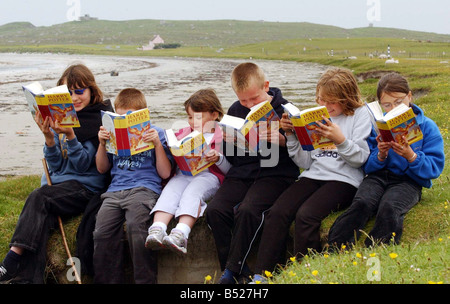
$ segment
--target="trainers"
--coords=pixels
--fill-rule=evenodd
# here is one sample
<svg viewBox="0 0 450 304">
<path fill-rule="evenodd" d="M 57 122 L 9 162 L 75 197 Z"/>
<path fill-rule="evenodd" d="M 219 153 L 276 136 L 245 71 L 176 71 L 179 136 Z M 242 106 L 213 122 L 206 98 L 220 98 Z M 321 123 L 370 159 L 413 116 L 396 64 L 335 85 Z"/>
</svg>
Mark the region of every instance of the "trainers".
<svg viewBox="0 0 450 304">
<path fill-rule="evenodd" d="M 170 235 L 164 237 L 163 241 L 163 245 L 164 245 L 176 252 L 179 252 L 185 254 L 187 253 L 187 238 L 185 237 L 183 232 L 177 229 L 172 229 L 170 233 Z"/>
<path fill-rule="evenodd" d="M 218 284 L 235 284 L 237 283 L 236 274 L 231 271 L 232 270 L 226 269 L 225 269 L 223 273 L 218 282 Z"/>
<path fill-rule="evenodd" d="M 10 282 L 14 277 L 9 273 L 2 263 L 0 266 L 0 284 L 6 284 Z"/>
<path fill-rule="evenodd" d="M 163 240 L 167 235 L 167 233 L 161 227 L 157 226 L 151 226 L 148 230 L 148 235 L 146 239 L 145 246 L 147 248 L 153 250 L 157 250 L 165 248 L 165 245 L 163 244 Z"/>
<path fill-rule="evenodd" d="M 249 284 L 266 284 L 268 283 L 267 278 L 266 278 L 261 275 L 258 274 L 254 275 L 254 276 L 252 280 Z"/>
</svg>

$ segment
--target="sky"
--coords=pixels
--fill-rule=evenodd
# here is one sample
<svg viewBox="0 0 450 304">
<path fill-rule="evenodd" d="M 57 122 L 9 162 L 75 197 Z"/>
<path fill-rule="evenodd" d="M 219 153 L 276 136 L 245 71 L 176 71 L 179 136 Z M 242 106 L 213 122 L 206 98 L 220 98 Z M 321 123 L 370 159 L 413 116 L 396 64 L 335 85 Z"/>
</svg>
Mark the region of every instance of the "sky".
<svg viewBox="0 0 450 304">
<path fill-rule="evenodd" d="M 0 25 L 18 21 L 27 21 L 37 26 L 47 26 L 67 22 L 86 14 L 104 20 L 122 20 L 145 19 L 174 20 L 212 20 L 223 19 L 246 20 L 254 21 L 259 20 L 285 22 L 307 22 L 330 25 L 347 28 L 367 27 L 371 22 L 374 27 L 389 27 L 446 34 L 450 34 L 450 0 L 444 0 L 219 0 L 74 0 L 0 0 Z"/>
</svg>

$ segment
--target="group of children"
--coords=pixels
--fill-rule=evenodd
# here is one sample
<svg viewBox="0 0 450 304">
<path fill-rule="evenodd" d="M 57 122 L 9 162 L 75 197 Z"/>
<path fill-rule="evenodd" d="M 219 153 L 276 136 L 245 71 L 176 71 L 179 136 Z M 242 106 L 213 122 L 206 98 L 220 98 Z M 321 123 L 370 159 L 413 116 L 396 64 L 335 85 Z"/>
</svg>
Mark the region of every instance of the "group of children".
<svg viewBox="0 0 450 304">
<path fill-rule="evenodd" d="M 96 283 L 122 283 L 124 278 L 123 236 L 125 222 L 135 283 L 157 283 L 155 250 L 166 248 L 185 254 L 190 231 L 198 218 L 204 215 L 214 237 L 222 274 L 219 283 L 232 284 L 237 282 L 264 281 L 262 274 L 286 262 L 286 242 L 291 224 L 295 222 L 294 253 L 300 258 L 310 250 L 322 251 L 319 231 L 322 220 L 333 211 L 347 209 L 335 222 L 329 232 L 329 245 L 353 244 L 368 220 L 376 214 L 376 222 L 366 241 L 367 245 L 389 241 L 394 233 L 396 243 L 400 240 L 404 216 L 420 199 L 422 187 L 431 187 L 431 180 L 440 176 L 444 166 L 443 139 L 436 124 L 424 115 L 422 110 L 412 103 L 411 91 L 405 78 L 395 73 L 383 76 L 378 85 L 377 98 L 387 113 L 401 102 L 412 107 L 424 135 L 422 140 L 411 145 L 382 141 L 373 129 L 354 75 L 347 69 L 333 68 L 325 72 L 318 81 L 315 102 L 326 107 L 331 118 L 318 123 L 320 134 L 335 143 L 326 150 L 303 151 L 300 145 L 291 122 L 281 105 L 288 103 L 278 88 L 271 87 L 259 65 L 249 62 L 236 65 L 231 75 L 231 83 L 238 100 L 229 107 L 227 114 L 245 119 L 251 107 L 268 100 L 280 119 L 280 129 L 267 130 L 258 135 L 278 156 L 277 164 L 269 166 L 261 165 L 268 156 L 262 154 L 238 153 L 236 146 L 226 144 L 230 139 L 223 135 L 218 124 L 224 114 L 220 101 L 212 89 L 199 90 L 184 103 L 189 125 L 188 131 L 199 130 L 211 147 L 206 156 L 214 165 L 194 176 L 186 176 L 177 168 L 166 142 L 163 129 L 153 125 L 144 136 L 144 141 L 153 143 L 155 148 L 126 158 L 106 153 L 105 145 L 110 135 L 96 116 L 95 127 L 73 129 L 60 127 L 47 118 L 44 122 L 38 113 L 35 119 L 45 137 L 44 155 L 48 159 L 53 186 L 37 188 L 27 200 L 16 227 L 10 250 L 0 266 L 0 281 L 20 280 L 42 283 L 42 270 L 24 260 L 44 255 L 49 228 L 54 224 L 55 215 L 79 215 L 95 193 L 103 192 L 93 234 L 93 263 Z M 100 112 L 96 105 L 106 105 L 91 73 L 85 66 L 77 65 L 75 69 L 83 68 L 83 76 L 65 73 L 60 81 L 68 85 L 79 117 L 88 110 Z M 114 101 L 115 113 L 122 114 L 147 107 L 144 95 L 137 89 L 128 88 L 121 91 Z M 251 270 L 245 261 L 259 234 L 260 238 L 255 268 Z M 175 218 L 178 224 L 168 233 L 168 223 Z M 111 182 L 105 192 L 105 176 L 110 174 Z M 95 129 L 98 137 L 91 136 Z M 161 183 L 168 180 L 164 188 Z"/>
</svg>

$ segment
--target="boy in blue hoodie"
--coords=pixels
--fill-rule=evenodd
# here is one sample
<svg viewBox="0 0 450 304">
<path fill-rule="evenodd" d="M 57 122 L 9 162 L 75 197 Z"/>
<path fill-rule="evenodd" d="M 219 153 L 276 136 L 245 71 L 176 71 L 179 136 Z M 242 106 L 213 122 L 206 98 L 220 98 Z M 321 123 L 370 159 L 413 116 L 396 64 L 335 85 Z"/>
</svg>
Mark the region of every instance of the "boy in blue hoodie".
<svg viewBox="0 0 450 304">
<path fill-rule="evenodd" d="M 404 77 L 396 73 L 391 73 L 382 77 L 378 83 L 377 96 L 382 107 L 387 112 L 402 103 L 412 107 L 419 125 L 423 133 L 423 139 L 410 145 L 406 142 L 402 144 L 395 142 L 383 142 L 380 137 L 374 131 L 368 141 L 371 149 L 371 154 L 363 169 L 368 174 L 360 185 L 351 205 L 348 210 L 338 217 L 329 232 L 328 243 L 339 248 L 344 244 L 353 244 L 368 220 L 376 214 L 375 224 L 364 244 L 368 246 L 379 243 L 387 243 L 393 238 L 395 243 L 399 243 L 402 233 L 404 215 L 420 200 L 422 187 L 430 188 L 432 184 L 431 180 L 439 177 L 443 170 L 445 162 L 444 146 L 443 139 L 435 122 L 425 116 L 422 110 L 412 103 L 412 94 L 407 81 Z"/>
</svg>

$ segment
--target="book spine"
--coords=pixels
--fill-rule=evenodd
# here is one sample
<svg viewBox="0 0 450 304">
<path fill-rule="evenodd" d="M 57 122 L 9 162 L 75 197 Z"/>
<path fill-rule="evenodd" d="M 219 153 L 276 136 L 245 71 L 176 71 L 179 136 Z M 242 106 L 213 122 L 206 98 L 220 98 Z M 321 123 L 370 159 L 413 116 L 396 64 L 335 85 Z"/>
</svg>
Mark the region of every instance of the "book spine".
<svg viewBox="0 0 450 304">
<path fill-rule="evenodd" d="M 42 117 L 44 121 L 46 117 L 51 117 L 52 119 L 53 120 L 50 110 L 48 106 L 49 105 L 42 105 L 38 104 L 38 109 L 42 116 Z"/>
<path fill-rule="evenodd" d="M 116 139 L 118 155 L 121 156 L 129 156 L 131 155 L 130 146 L 128 135 L 127 121 L 124 119 L 120 117 L 115 117 L 114 122 L 115 131 L 116 135 Z"/>
<path fill-rule="evenodd" d="M 383 129 L 379 128 L 380 134 L 383 142 L 388 142 L 395 141 L 394 137 L 392 135 L 391 131 L 387 129 Z"/>
</svg>

